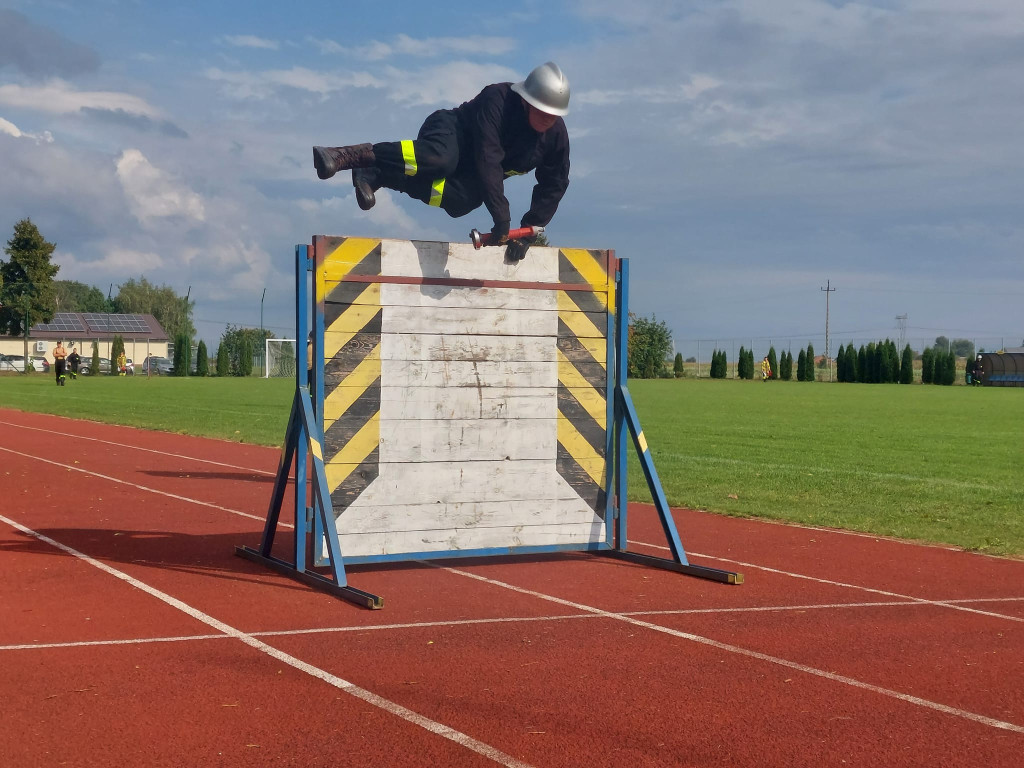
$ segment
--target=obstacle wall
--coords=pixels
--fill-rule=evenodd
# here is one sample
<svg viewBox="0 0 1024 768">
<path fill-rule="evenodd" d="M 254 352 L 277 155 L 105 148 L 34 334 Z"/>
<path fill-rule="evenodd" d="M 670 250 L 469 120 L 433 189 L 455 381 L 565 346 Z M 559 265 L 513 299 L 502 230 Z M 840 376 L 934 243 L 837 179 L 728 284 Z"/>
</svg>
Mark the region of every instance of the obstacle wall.
<svg viewBox="0 0 1024 768">
<path fill-rule="evenodd" d="M 534 247 L 519 264 L 503 264 L 500 249 L 474 250 L 470 244 L 329 237 L 314 238 L 317 309 L 324 322 L 322 354 L 323 398 L 317 409 L 322 419 L 326 478 L 345 561 L 379 560 L 421 553 L 509 550 L 534 547 L 598 548 L 612 536 L 608 507 L 609 342 L 610 315 L 614 310 L 614 258 L 606 251 Z"/>
</svg>

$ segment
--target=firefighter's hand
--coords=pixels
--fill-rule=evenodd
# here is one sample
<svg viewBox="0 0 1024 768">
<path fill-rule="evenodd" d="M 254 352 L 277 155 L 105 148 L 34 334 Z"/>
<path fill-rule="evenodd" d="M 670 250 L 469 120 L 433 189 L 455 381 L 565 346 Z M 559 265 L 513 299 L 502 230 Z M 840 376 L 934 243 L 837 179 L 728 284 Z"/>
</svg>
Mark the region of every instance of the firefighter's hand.
<svg viewBox="0 0 1024 768">
<path fill-rule="evenodd" d="M 492 228 L 491 233 L 492 238 L 490 242 L 491 246 L 506 244 L 508 241 L 508 237 L 510 225 L 510 221 L 505 221 L 501 222 L 495 222 Z"/>
<path fill-rule="evenodd" d="M 521 261 L 524 258 L 529 248 L 535 241 L 536 237 L 529 237 L 527 238 L 514 239 L 508 241 L 505 253 L 505 261 L 509 263 Z"/>
</svg>

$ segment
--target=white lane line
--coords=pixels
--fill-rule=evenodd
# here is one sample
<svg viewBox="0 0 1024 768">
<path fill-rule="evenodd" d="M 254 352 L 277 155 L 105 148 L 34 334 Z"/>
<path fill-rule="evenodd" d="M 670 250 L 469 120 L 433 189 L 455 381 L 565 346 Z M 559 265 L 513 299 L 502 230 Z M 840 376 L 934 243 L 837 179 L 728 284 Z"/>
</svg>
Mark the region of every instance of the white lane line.
<svg viewBox="0 0 1024 768">
<path fill-rule="evenodd" d="M 828 585 L 859 590 L 889 597 L 898 598 L 923 604 L 949 608 L 970 613 L 1024 623 L 1024 617 L 1020 617 L 972 608 L 957 604 L 953 601 L 937 601 L 869 587 L 815 577 L 731 559 L 701 553 L 689 552 L 688 556 L 714 560 L 735 565 L 746 568 L 751 568 L 799 579 L 811 581 Z M 671 551 L 668 547 L 639 541 L 628 540 L 629 543 L 666 551 Z"/>
<path fill-rule="evenodd" d="M 219 639 L 226 639 L 227 635 L 193 635 L 189 636 L 182 636 L 105 640 L 83 641 L 55 643 L 40 643 L 0 646 L 0 651 L 15 651 L 45 649 L 54 649 L 90 647 L 136 645 L 155 643 L 164 643 Z"/>
<path fill-rule="evenodd" d="M 301 660 L 267 644 L 252 635 L 216 619 L 194 607 L 125 573 L 4 516 L 0 515 L 1 521 L 20 531 L 79 559 L 159 600 L 227 636 L 238 640 L 254 649 L 384 711 L 462 746 L 508 768 L 532 768 L 528 764 L 450 727 L 421 715 L 381 696 Z"/>
<path fill-rule="evenodd" d="M 151 493 L 186 502 L 215 509 L 261 522 L 265 522 L 266 517 L 251 514 L 212 503 L 159 490 L 72 465 L 32 455 L 0 446 L 0 450 L 11 454 L 57 466 Z M 282 521 L 278 524 L 289 529 L 295 526 Z"/>
<path fill-rule="evenodd" d="M 541 616 L 519 617 L 499 617 L 442 621 L 304 628 L 300 629 L 255 631 L 248 633 L 255 637 L 280 637 L 318 634 L 351 633 L 402 629 L 449 628 L 465 626 L 513 623 L 548 622 L 603 618 L 590 612 Z M 619 612 L 624 616 L 644 616 L 775 612 L 804 612 L 814 610 L 832 610 L 883 607 L 915 607 L 921 605 L 913 601 L 897 601 L 745 607 L 676 609 L 658 610 L 628 611 Z M 225 639 L 225 634 L 144 638 L 7 645 L 0 645 L 0 651 L 11 651 L 173 642 Z M 1024 597 L 1011 598 L 954 599 L 947 602 L 1024 602 Z"/>
<path fill-rule="evenodd" d="M 3 424 L 14 427 L 84 440 L 156 454 L 161 456 L 165 456 L 214 465 L 272 477 L 276 476 L 276 472 L 254 469 L 238 465 L 174 453 L 127 444 L 71 433 L 31 426 L 0 420 L 0 424 Z"/>
<path fill-rule="evenodd" d="M 606 618 L 655 631 L 735 654 L 752 658 L 853 687 L 991 727 L 1020 733 L 1024 733 L 1024 726 L 999 720 L 882 687 L 784 659 L 679 630 L 640 620 L 628 615 L 608 611 L 521 587 L 455 568 L 430 564 L 434 567 L 475 580 Z"/>
</svg>

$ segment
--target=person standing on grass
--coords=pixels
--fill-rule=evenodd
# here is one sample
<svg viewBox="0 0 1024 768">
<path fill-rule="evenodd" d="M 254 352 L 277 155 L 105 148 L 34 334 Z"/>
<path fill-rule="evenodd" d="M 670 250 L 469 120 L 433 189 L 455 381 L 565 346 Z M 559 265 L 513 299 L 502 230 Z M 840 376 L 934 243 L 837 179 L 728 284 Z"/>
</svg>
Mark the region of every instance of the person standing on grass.
<svg viewBox="0 0 1024 768">
<path fill-rule="evenodd" d="M 53 351 L 56 382 L 57 386 L 64 386 L 65 380 L 66 361 L 67 353 L 62 341 L 59 340 Z"/>
<path fill-rule="evenodd" d="M 125 376 L 127 372 L 126 365 L 127 360 L 124 352 L 122 351 L 118 356 L 117 361 L 118 375 Z"/>
<path fill-rule="evenodd" d="M 80 357 L 73 343 L 72 343 L 66 359 L 68 369 L 72 380 L 77 379 L 78 370 L 80 362 Z"/>
<path fill-rule="evenodd" d="M 770 379 L 772 375 L 772 371 L 770 365 L 769 357 L 766 355 L 763 360 L 761 366 L 761 370 L 763 379 L 761 380 L 766 381 Z"/>
</svg>

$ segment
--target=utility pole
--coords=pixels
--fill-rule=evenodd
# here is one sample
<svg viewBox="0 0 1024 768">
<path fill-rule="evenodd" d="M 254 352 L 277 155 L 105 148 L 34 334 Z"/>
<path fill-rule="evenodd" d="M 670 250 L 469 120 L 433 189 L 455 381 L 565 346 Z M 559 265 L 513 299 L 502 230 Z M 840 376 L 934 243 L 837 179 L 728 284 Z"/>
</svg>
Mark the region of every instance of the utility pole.
<svg viewBox="0 0 1024 768">
<path fill-rule="evenodd" d="M 826 315 L 825 338 L 825 350 L 826 360 L 829 370 L 829 381 L 832 382 L 832 366 L 830 354 L 829 321 L 829 294 L 837 289 L 830 288 L 830 281 L 827 281 L 827 286 L 819 290 L 826 292 Z M 810 362 L 813 370 L 813 361 Z"/>
</svg>

